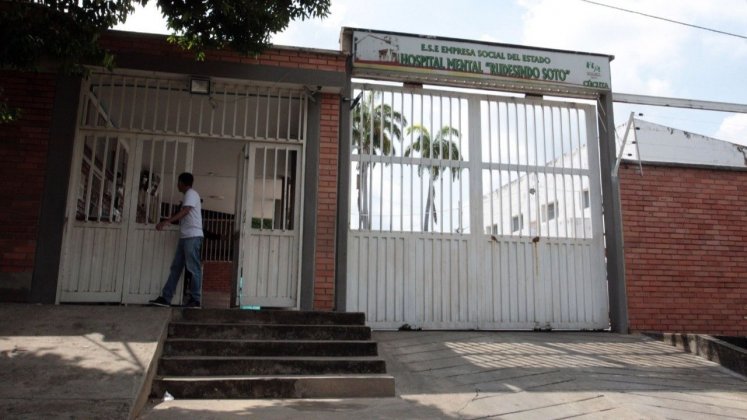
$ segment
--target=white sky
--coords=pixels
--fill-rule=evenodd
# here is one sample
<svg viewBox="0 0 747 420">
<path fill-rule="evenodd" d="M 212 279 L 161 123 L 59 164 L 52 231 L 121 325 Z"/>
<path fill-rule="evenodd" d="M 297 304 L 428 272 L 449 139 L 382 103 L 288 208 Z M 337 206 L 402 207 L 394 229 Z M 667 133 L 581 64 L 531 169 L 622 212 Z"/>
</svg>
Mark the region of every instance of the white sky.
<svg viewBox="0 0 747 420">
<path fill-rule="evenodd" d="M 453 1 L 431 0 L 332 0 L 332 13 L 327 19 L 291 23 L 288 29 L 272 38 L 275 44 L 338 50 L 340 29 L 344 26 L 590 52 L 615 55 L 612 65 L 612 89 L 616 92 L 747 104 L 747 40 L 682 26 L 574 0 L 467 0 Z M 747 36 L 747 0 L 598 0 L 604 3 L 649 14 Z M 681 129 L 747 145 L 747 115 L 623 105 L 616 105 L 616 124 L 623 123 L 631 111 L 644 113 L 643 119 Z M 139 10 L 119 29 L 141 32 L 168 33 L 153 1 L 144 9 Z"/>
</svg>

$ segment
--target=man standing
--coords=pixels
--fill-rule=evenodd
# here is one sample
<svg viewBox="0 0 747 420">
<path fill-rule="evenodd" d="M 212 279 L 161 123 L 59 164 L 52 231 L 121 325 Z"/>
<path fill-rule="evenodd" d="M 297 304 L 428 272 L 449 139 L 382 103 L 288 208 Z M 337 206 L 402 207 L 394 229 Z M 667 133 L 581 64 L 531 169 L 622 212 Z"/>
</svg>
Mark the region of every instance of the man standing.
<svg viewBox="0 0 747 420">
<path fill-rule="evenodd" d="M 192 174 L 187 172 L 179 174 L 177 188 L 184 196 L 181 209 L 174 215 L 156 225 L 156 229 L 160 231 L 169 224 L 176 221 L 180 221 L 180 237 L 174 258 L 170 268 L 170 273 L 167 281 L 159 297 L 148 302 L 153 305 L 169 307 L 184 268 L 192 275 L 191 282 L 191 298 L 184 306 L 199 308 L 201 299 L 201 276 L 200 251 L 204 236 L 202 227 L 201 206 L 200 196 L 192 187 L 194 178 Z"/>
</svg>

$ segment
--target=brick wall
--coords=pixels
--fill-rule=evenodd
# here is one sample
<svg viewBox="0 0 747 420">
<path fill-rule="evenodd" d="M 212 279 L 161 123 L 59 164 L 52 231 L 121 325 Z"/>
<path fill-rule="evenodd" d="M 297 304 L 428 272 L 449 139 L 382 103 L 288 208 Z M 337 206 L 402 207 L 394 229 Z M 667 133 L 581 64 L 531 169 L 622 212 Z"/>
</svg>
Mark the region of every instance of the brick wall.
<svg viewBox="0 0 747 420">
<path fill-rule="evenodd" d="M 334 310 L 335 262 L 335 237 L 337 218 L 338 153 L 339 149 L 339 128 L 340 108 L 338 95 L 324 94 L 321 98 L 320 149 L 318 189 L 316 249 L 315 263 L 314 300 L 314 310 Z"/>
<path fill-rule="evenodd" d="M 231 295 L 233 286 L 234 266 L 234 262 L 225 262 L 207 261 L 203 263 L 203 307 L 210 308 L 226 308 L 231 307 Z"/>
<path fill-rule="evenodd" d="M 644 165 L 644 176 L 640 177 L 634 164 L 620 169 L 621 193 L 625 248 L 625 257 L 630 327 L 634 331 L 686 332 L 745 336 L 747 332 L 747 172 L 724 171 L 679 167 Z"/>
<path fill-rule="evenodd" d="M 257 56 L 247 56 L 231 51 L 207 51 L 205 62 L 226 62 L 317 70 L 345 72 L 345 56 L 341 53 L 298 49 L 292 48 L 277 47 L 269 49 Z M 175 45 L 167 43 L 165 36 L 157 35 L 139 34 L 133 35 L 120 32 L 109 32 L 102 39 L 102 44 L 116 53 L 134 53 L 157 56 L 161 59 L 176 58 L 195 60 L 195 54 L 191 52 L 185 52 Z"/>
<path fill-rule="evenodd" d="M 4 90 L 3 97 L 11 106 L 22 108 L 21 118 L 13 123 L 0 125 L 0 200 L 4 203 L 0 207 L 0 289 L 18 290 L 19 295 L 10 298 L 14 300 L 26 299 L 21 290 L 29 288 L 33 270 L 39 220 L 47 160 L 50 125 L 56 85 L 54 75 L 42 73 L 27 73 L 8 71 L 0 71 L 0 85 Z"/>
</svg>

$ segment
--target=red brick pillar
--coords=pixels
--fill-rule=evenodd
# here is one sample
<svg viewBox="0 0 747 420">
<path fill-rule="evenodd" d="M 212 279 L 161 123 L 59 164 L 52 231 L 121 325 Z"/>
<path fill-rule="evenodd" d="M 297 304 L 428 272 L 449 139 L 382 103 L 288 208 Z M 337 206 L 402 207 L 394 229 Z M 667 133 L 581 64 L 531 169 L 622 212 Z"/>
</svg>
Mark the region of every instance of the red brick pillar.
<svg viewBox="0 0 747 420">
<path fill-rule="evenodd" d="M 56 85 L 56 75 L 32 72 L 2 71 L 0 75 L 0 86 L 3 90 L 2 97 L 12 107 L 21 108 L 21 116 L 16 122 L 0 125 L 0 200 L 3 204 L 0 209 L 0 300 L 26 300 L 33 274 L 48 153 L 50 130 Z"/>
<path fill-rule="evenodd" d="M 320 147 L 318 189 L 317 220 L 314 290 L 314 298 L 313 309 L 328 311 L 334 309 L 335 277 L 335 248 L 337 203 L 339 135 L 340 104 L 338 95 L 328 94 L 322 94 L 321 99 Z"/>
</svg>

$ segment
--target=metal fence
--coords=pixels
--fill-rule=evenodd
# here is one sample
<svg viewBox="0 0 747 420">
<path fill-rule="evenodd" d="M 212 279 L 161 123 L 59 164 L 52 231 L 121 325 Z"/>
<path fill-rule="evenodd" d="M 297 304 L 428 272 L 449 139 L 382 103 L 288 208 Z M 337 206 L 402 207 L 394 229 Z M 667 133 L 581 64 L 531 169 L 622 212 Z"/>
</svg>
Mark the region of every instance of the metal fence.
<svg viewBox="0 0 747 420">
<path fill-rule="evenodd" d="M 185 135 L 217 138 L 293 142 L 303 142 L 305 135 L 306 106 L 307 96 L 302 90 L 297 89 L 212 81 L 206 94 L 190 94 L 190 77 L 154 77 L 135 72 L 125 73 L 95 72 L 90 77 L 86 94 L 88 98 L 83 111 L 82 128 L 106 128 L 126 131 L 132 133 Z"/>
</svg>

